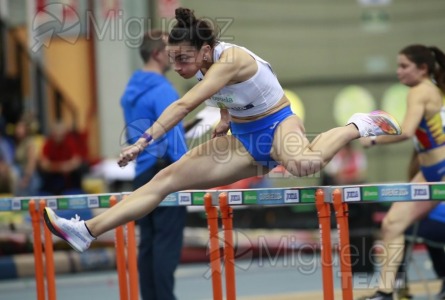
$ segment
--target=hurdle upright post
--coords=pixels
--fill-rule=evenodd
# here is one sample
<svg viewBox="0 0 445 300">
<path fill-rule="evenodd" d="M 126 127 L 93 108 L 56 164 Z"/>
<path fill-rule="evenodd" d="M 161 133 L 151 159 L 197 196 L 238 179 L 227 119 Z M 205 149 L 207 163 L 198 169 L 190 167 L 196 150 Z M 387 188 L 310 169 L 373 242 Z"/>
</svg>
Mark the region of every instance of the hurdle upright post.
<svg viewBox="0 0 445 300">
<path fill-rule="evenodd" d="M 213 292 L 213 300 L 223 300 L 221 271 L 220 252 L 218 234 L 218 213 L 217 208 L 212 205 L 212 196 L 210 193 L 206 193 L 204 197 L 205 211 L 206 211 L 209 234 L 209 251 L 211 271 L 212 284 Z"/>
<path fill-rule="evenodd" d="M 228 300 L 235 300 L 236 298 L 235 266 L 234 246 L 233 239 L 233 208 L 228 205 L 227 194 L 224 192 L 219 195 L 219 200 L 221 215 L 222 222 L 224 235 L 224 263 L 225 267 L 226 289 L 226 296 Z"/>
<path fill-rule="evenodd" d="M 130 295 L 130 300 L 138 300 L 139 298 L 138 270 L 137 263 L 136 245 L 135 232 L 135 223 L 136 222 L 132 221 L 127 224 L 127 243 L 128 265 L 128 271 L 129 275 L 128 277 L 129 281 Z"/>
<path fill-rule="evenodd" d="M 47 288 L 48 300 L 55 300 L 56 298 L 55 272 L 54 262 L 52 233 L 50 231 L 47 226 L 44 226 L 44 238 L 45 260 L 46 280 Z M 43 216 L 43 212 L 46 205 L 46 203 L 43 199 L 39 201 L 39 220 Z"/>
<path fill-rule="evenodd" d="M 342 192 L 338 189 L 333 190 L 333 205 L 335 210 L 339 237 L 339 253 L 341 273 L 341 280 L 342 292 L 343 300 L 353 300 L 353 291 L 352 274 L 350 254 L 349 229 L 348 220 L 349 212 L 347 203 L 342 202 Z"/>
<path fill-rule="evenodd" d="M 33 232 L 33 247 L 35 275 L 36 282 L 36 286 L 37 300 L 45 300 L 45 294 L 44 271 L 42 255 L 43 254 L 42 249 L 41 231 L 40 222 L 40 218 L 39 213 L 36 209 L 36 205 L 35 200 L 29 200 L 29 212 L 31 217 Z"/>
<path fill-rule="evenodd" d="M 115 230 L 115 237 L 116 259 L 116 263 L 118 275 L 119 289 L 120 296 L 120 300 L 128 300 L 128 290 L 126 270 L 125 246 L 124 237 L 123 226 L 118 226 Z M 110 206 L 114 206 L 117 202 L 116 196 L 110 196 Z"/>
<path fill-rule="evenodd" d="M 320 238 L 321 254 L 322 274 L 323 284 L 323 295 L 325 300 L 334 300 L 333 268 L 332 252 L 331 239 L 331 228 L 330 215 L 331 217 L 330 203 L 325 202 L 325 194 L 323 189 L 317 189 L 315 196 L 316 200 L 316 206 L 318 215 L 319 223 Z"/>
</svg>

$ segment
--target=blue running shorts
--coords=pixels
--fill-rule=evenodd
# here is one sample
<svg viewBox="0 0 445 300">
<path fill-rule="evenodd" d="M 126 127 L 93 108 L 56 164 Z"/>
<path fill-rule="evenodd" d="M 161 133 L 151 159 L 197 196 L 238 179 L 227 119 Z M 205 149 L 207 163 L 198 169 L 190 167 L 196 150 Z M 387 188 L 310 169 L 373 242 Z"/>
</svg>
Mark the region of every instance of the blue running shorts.
<svg viewBox="0 0 445 300">
<path fill-rule="evenodd" d="M 270 155 L 272 145 L 275 131 L 279 124 L 288 117 L 294 115 L 289 106 L 286 106 L 277 112 L 255 121 L 244 123 L 237 123 L 231 122 L 230 127 L 232 135 L 240 141 L 256 162 L 270 169 L 275 167 L 280 164 L 274 160 Z"/>
<path fill-rule="evenodd" d="M 445 175 L 445 160 L 434 165 L 425 167 L 426 166 L 421 166 L 420 168 L 425 179 L 429 182 L 440 182 Z"/>
</svg>

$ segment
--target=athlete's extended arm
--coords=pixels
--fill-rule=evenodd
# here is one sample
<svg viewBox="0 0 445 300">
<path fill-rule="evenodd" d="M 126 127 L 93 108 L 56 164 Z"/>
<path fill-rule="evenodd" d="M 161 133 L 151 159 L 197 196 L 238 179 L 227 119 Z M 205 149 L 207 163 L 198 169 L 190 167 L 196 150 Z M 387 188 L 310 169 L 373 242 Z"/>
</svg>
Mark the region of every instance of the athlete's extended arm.
<svg viewBox="0 0 445 300">
<path fill-rule="evenodd" d="M 383 144 L 387 144 L 400 142 L 404 141 L 413 137 L 417 128 L 420 123 L 425 111 L 425 103 L 426 103 L 424 86 L 420 86 L 410 89 L 407 100 L 407 110 L 405 114 L 404 119 L 401 125 L 402 131 L 401 135 L 387 136 L 380 136 L 375 139 L 376 145 Z M 365 147 L 371 145 L 371 141 L 368 137 L 367 139 L 362 139 L 362 143 Z"/>
<path fill-rule="evenodd" d="M 153 139 L 157 139 L 173 127 L 198 106 L 230 82 L 234 80 L 242 67 L 242 64 L 237 61 L 233 51 L 229 51 L 223 53 L 219 61 L 215 62 L 209 69 L 205 75 L 202 81 L 199 82 L 192 88 L 181 98 L 168 107 L 153 125 L 146 131 Z M 233 63 L 225 63 L 225 61 L 230 61 Z M 145 142 L 141 140 L 137 142 Z"/>
<path fill-rule="evenodd" d="M 242 63 L 237 61 L 233 51 L 228 51 L 222 54 L 220 60 L 214 63 L 207 72 L 203 80 L 199 82 L 182 97 L 173 103 L 165 110 L 154 124 L 150 128 L 146 130 L 146 137 L 141 137 L 135 144 L 123 149 L 118 163 L 121 167 L 126 165 L 128 162 L 133 160 L 148 144 L 151 139 L 156 140 L 172 128 L 183 119 L 198 106 L 230 82 L 235 81 L 243 66 Z M 232 63 L 225 63 L 229 61 Z M 149 139 L 146 138 L 148 135 Z"/>
</svg>

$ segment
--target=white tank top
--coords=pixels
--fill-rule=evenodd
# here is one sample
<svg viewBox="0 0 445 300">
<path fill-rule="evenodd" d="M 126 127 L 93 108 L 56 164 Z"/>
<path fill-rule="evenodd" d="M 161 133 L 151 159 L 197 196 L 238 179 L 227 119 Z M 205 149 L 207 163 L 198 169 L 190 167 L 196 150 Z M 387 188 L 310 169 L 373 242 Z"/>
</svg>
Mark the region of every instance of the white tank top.
<svg viewBox="0 0 445 300">
<path fill-rule="evenodd" d="M 247 80 L 239 83 L 225 86 L 206 101 L 206 105 L 215 106 L 223 109 L 227 109 L 230 114 L 236 117 L 245 117 L 254 116 L 265 112 L 276 104 L 283 97 L 284 92 L 274 73 L 269 63 L 245 48 L 230 43 L 219 42 L 214 49 L 214 61 L 219 60 L 222 52 L 232 47 L 237 47 L 242 49 L 251 55 L 256 60 L 258 67 L 256 74 Z M 197 71 L 196 78 L 201 81 L 204 77 L 201 71 Z"/>
</svg>

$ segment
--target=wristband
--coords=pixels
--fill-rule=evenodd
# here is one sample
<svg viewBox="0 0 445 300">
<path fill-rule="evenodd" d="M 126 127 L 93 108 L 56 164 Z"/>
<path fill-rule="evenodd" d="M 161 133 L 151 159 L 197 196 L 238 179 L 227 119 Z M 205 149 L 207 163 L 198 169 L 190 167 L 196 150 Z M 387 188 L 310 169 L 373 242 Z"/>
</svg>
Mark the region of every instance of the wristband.
<svg viewBox="0 0 445 300">
<path fill-rule="evenodd" d="M 148 145 L 153 139 L 153 137 L 149 134 L 145 132 L 141 135 L 140 139 L 141 138 L 145 139 L 145 140 L 147 143 Z"/>
<path fill-rule="evenodd" d="M 376 140 L 377 138 L 377 136 L 373 136 L 369 137 L 371 138 L 371 145 L 373 146 L 377 144 Z"/>
</svg>

